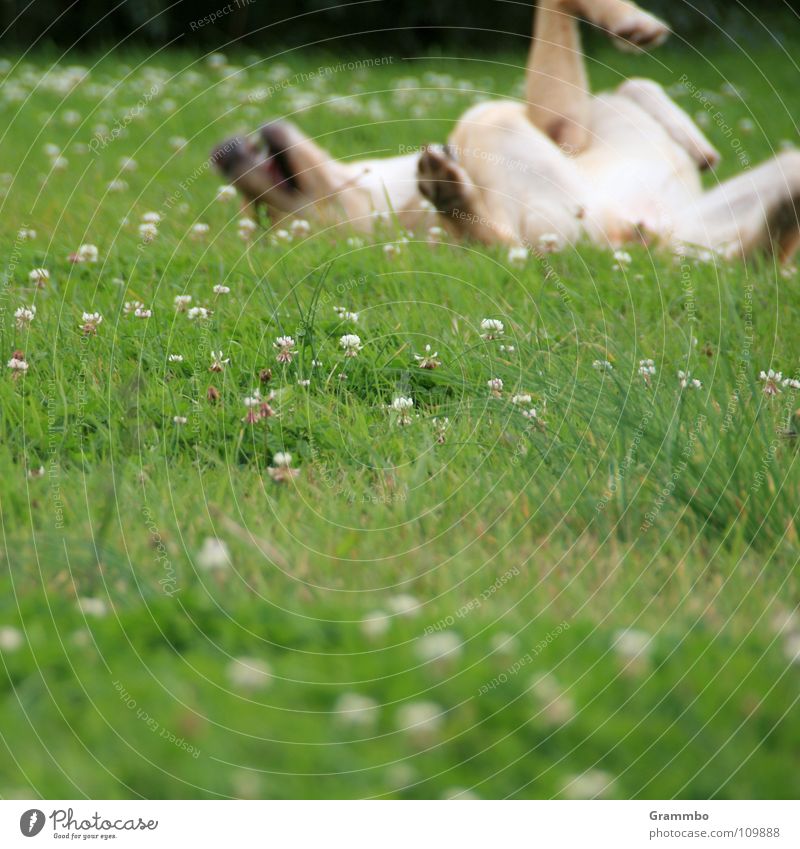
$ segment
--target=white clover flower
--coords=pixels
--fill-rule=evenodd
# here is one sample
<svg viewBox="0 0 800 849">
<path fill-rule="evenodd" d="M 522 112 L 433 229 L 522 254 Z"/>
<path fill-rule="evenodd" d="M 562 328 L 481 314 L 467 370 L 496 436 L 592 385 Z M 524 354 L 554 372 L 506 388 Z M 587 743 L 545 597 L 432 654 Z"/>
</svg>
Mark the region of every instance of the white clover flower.
<svg viewBox="0 0 800 849">
<path fill-rule="evenodd" d="M 188 306 L 192 300 L 192 296 L 187 294 L 183 294 L 175 296 L 173 300 L 175 307 L 177 311 L 185 311 Z"/>
<path fill-rule="evenodd" d="M 360 313 L 349 311 L 344 306 L 334 306 L 333 310 L 340 319 L 344 321 L 350 321 L 354 323 L 358 323 Z"/>
<path fill-rule="evenodd" d="M 23 356 L 13 356 L 7 363 L 7 367 L 17 374 L 21 374 L 27 372 L 29 365 Z"/>
<path fill-rule="evenodd" d="M 199 222 L 193 225 L 191 229 L 191 233 L 193 237 L 199 239 L 205 237 L 209 233 L 210 229 L 209 225 L 207 223 Z"/>
<path fill-rule="evenodd" d="M 187 316 L 189 320 L 203 320 L 209 318 L 211 311 L 205 307 L 199 306 L 190 308 L 187 312 Z"/>
<path fill-rule="evenodd" d="M 20 630 L 11 626 L 2 626 L 0 629 L 0 652 L 9 653 L 16 651 L 24 645 L 24 635 Z"/>
<path fill-rule="evenodd" d="M 610 773 L 597 769 L 592 769 L 585 772 L 568 776 L 562 786 L 562 794 L 565 798 L 577 800 L 582 799 L 611 798 L 614 794 L 615 779 Z"/>
<path fill-rule="evenodd" d="M 617 250 L 612 254 L 616 264 L 615 267 L 620 268 L 630 265 L 632 258 L 630 254 L 623 250 Z"/>
<path fill-rule="evenodd" d="M 512 395 L 511 403 L 515 405 L 519 405 L 530 404 L 532 399 L 531 395 L 527 394 L 518 394 L 513 396 Z"/>
<path fill-rule="evenodd" d="M 116 193 L 125 191 L 129 188 L 127 182 L 121 179 L 115 179 L 110 181 L 107 187 L 107 191 Z"/>
<path fill-rule="evenodd" d="M 396 713 L 396 727 L 410 736 L 417 742 L 427 742 L 436 737 L 440 731 L 444 721 L 444 712 L 440 706 L 430 701 L 416 701 L 405 704 Z"/>
<path fill-rule="evenodd" d="M 356 357 L 363 347 L 359 336 L 354 334 L 347 334 L 342 336 L 341 335 L 339 342 L 345 353 L 345 357 Z"/>
<path fill-rule="evenodd" d="M 362 633 L 367 637 L 371 639 L 375 639 L 384 635 L 389 629 L 391 622 L 391 617 L 382 611 L 373 611 L 365 616 L 361 621 L 360 626 Z"/>
<path fill-rule="evenodd" d="M 432 226 L 428 228 L 427 234 L 429 242 L 438 242 L 442 240 L 445 235 L 445 231 L 442 227 L 436 226 Z"/>
<path fill-rule="evenodd" d="M 279 243 L 287 244 L 292 242 L 292 235 L 288 230 L 284 229 L 277 229 L 273 235 L 273 239 L 275 243 Z"/>
<path fill-rule="evenodd" d="M 522 411 L 522 415 L 526 418 L 534 422 L 539 421 L 539 416 L 536 408 L 530 408 L 530 409 Z"/>
<path fill-rule="evenodd" d="M 173 417 L 173 422 L 177 425 L 185 425 L 188 421 L 187 417 L 178 415 Z"/>
<path fill-rule="evenodd" d="M 36 305 L 32 305 L 28 307 L 22 306 L 16 309 L 14 315 L 17 328 L 22 329 L 28 325 L 34 320 L 36 313 Z"/>
<path fill-rule="evenodd" d="M 208 570 L 213 570 L 227 568 L 231 565 L 231 561 L 229 549 L 225 541 L 216 537 L 206 537 L 196 557 L 197 564 L 203 569 Z"/>
<path fill-rule="evenodd" d="M 677 373 L 679 381 L 679 385 L 683 389 L 689 388 L 694 389 L 698 389 L 702 388 L 702 383 L 697 379 L 691 378 L 690 372 L 685 372 L 679 369 Z"/>
<path fill-rule="evenodd" d="M 156 225 L 160 223 L 163 217 L 157 212 L 153 211 L 150 211 L 143 214 L 141 219 L 143 223 L 156 224 Z"/>
<path fill-rule="evenodd" d="M 252 219 L 248 217 L 241 217 L 238 222 L 238 232 L 240 237 L 244 240 L 249 240 L 257 228 L 256 222 Z"/>
<path fill-rule="evenodd" d="M 68 160 L 64 156 L 59 156 L 51 160 L 51 167 L 55 170 L 66 170 L 69 164 Z"/>
<path fill-rule="evenodd" d="M 347 246 L 351 248 L 360 248 L 364 246 L 364 239 L 360 237 L 349 237 L 346 241 Z"/>
<path fill-rule="evenodd" d="M 390 409 L 397 415 L 395 423 L 399 426 L 406 426 L 412 423 L 412 419 L 410 412 L 414 404 L 413 399 L 402 396 L 397 396 L 391 401 Z"/>
<path fill-rule="evenodd" d="M 800 390 L 800 380 L 792 378 L 785 378 L 782 384 L 784 388 L 787 388 L 795 390 Z"/>
<path fill-rule="evenodd" d="M 543 252 L 554 252 L 559 250 L 561 246 L 561 239 L 557 234 L 551 233 L 545 233 L 540 236 L 538 240 L 538 247 Z"/>
<path fill-rule="evenodd" d="M 400 252 L 400 247 L 396 244 L 390 244 L 383 245 L 383 251 L 386 257 L 391 258 L 389 259 L 396 257 Z"/>
<path fill-rule="evenodd" d="M 35 239 L 37 234 L 36 231 L 30 228 L 21 228 L 18 232 L 17 236 L 20 241 L 23 241 Z"/>
<path fill-rule="evenodd" d="M 334 706 L 334 711 L 337 721 L 342 724 L 359 728 L 366 728 L 374 726 L 377 721 L 379 711 L 377 702 L 370 697 L 355 693 L 344 693 L 337 700 Z"/>
<path fill-rule="evenodd" d="M 508 252 L 508 262 L 515 267 L 521 267 L 525 266 L 529 258 L 529 252 L 527 248 L 523 246 L 516 246 L 510 248 Z"/>
<path fill-rule="evenodd" d="M 230 185 L 220 185 L 217 190 L 216 197 L 217 201 L 226 202 L 235 198 L 236 196 L 236 190 L 234 186 Z"/>
<path fill-rule="evenodd" d="M 139 225 L 138 230 L 140 236 L 145 243 L 150 243 L 158 236 L 158 228 L 156 224 L 152 223 L 144 223 Z"/>
<path fill-rule="evenodd" d="M 800 633 L 790 633 L 786 635 L 784 642 L 784 655 L 789 662 L 793 664 L 800 664 Z"/>
<path fill-rule="evenodd" d="M 562 688 L 552 674 L 545 672 L 533 678 L 530 683 L 529 690 L 540 706 L 540 717 L 552 725 L 564 725 L 573 719 L 575 715 L 575 707 L 572 699 Z"/>
<path fill-rule="evenodd" d="M 387 602 L 387 607 L 396 615 L 409 618 L 417 616 L 421 609 L 421 602 L 415 597 L 406 593 L 401 593 L 390 596 Z"/>
<path fill-rule="evenodd" d="M 92 335 L 96 334 L 98 326 L 102 323 L 103 319 L 102 315 L 98 312 L 83 312 L 81 329 L 85 335 Z"/>
<path fill-rule="evenodd" d="M 515 351 L 515 346 L 511 345 L 500 344 L 499 349 L 501 352 L 505 352 L 512 353 Z"/>
<path fill-rule="evenodd" d="M 168 142 L 170 146 L 174 150 L 178 152 L 184 149 L 188 145 L 188 141 L 185 137 L 179 136 L 173 136 L 169 138 Z"/>
<path fill-rule="evenodd" d="M 235 659 L 228 665 L 227 676 L 232 686 L 239 689 L 251 691 L 265 689 L 271 685 L 273 678 L 271 669 L 267 663 L 261 659 L 249 657 L 241 657 Z"/>
<path fill-rule="evenodd" d="M 415 645 L 415 653 L 420 660 L 425 663 L 431 662 L 454 661 L 463 653 L 463 641 L 458 635 L 451 631 L 440 631 L 442 632 L 428 634 L 420 638 Z"/>
<path fill-rule="evenodd" d="M 643 378 L 648 387 L 651 383 L 651 378 L 656 374 L 656 370 L 654 362 L 652 359 L 643 359 L 639 361 L 639 367 L 638 372 Z"/>
<path fill-rule="evenodd" d="M 507 654 L 517 650 L 518 644 L 517 638 L 512 634 L 505 632 L 499 632 L 492 637 L 490 641 L 490 646 L 493 652 Z"/>
<path fill-rule="evenodd" d="M 768 396 L 775 396 L 781 393 L 780 385 L 784 377 L 781 372 L 770 369 L 766 372 L 762 370 L 758 378 L 764 383 L 764 393 Z"/>
<path fill-rule="evenodd" d="M 229 294 L 231 290 L 228 286 L 221 284 L 216 284 L 213 288 L 213 293 L 217 295 Z"/>
<path fill-rule="evenodd" d="M 118 163 L 120 170 L 125 171 L 135 171 L 138 166 L 137 162 L 131 157 L 121 157 Z"/>
<path fill-rule="evenodd" d="M 278 363 L 291 363 L 294 356 L 297 352 L 295 348 L 295 340 L 290 336 L 279 336 L 272 345 L 278 352 L 276 359 Z"/>
<path fill-rule="evenodd" d="M 503 382 L 501 378 L 492 378 L 487 381 L 487 385 L 491 393 L 495 397 L 499 397 L 502 395 L 503 387 Z"/>
<path fill-rule="evenodd" d="M 622 660 L 627 661 L 642 659 L 647 659 L 652 649 L 652 636 L 641 630 L 630 628 L 616 631 L 612 643 L 613 650 Z"/>
<path fill-rule="evenodd" d="M 292 460 L 292 455 L 288 452 L 277 452 L 273 455 L 272 464 L 267 470 L 271 478 L 275 481 L 280 483 L 288 481 L 299 474 L 299 470 L 291 468 Z"/>
<path fill-rule="evenodd" d="M 171 354 L 167 357 L 169 362 L 180 363 L 184 361 L 183 355 L 179 354 Z"/>
<path fill-rule="evenodd" d="M 481 328 L 484 332 L 480 336 L 485 340 L 490 341 L 498 338 L 504 333 L 504 325 L 502 321 L 496 319 L 484 318 L 481 322 Z"/>
<path fill-rule="evenodd" d="M 146 308 L 143 305 L 138 307 L 134 311 L 134 316 L 138 318 L 148 318 L 152 317 L 152 309 Z"/>
<path fill-rule="evenodd" d="M 101 598 L 87 597 L 82 597 L 77 599 L 79 610 L 86 616 L 92 616 L 97 618 L 101 618 L 107 615 L 107 606 L 105 601 Z"/>
<path fill-rule="evenodd" d="M 223 371 L 225 366 L 230 362 L 230 358 L 224 358 L 222 351 L 211 351 L 212 362 L 209 371 L 214 372 L 219 372 Z"/>
<path fill-rule="evenodd" d="M 123 309 L 123 313 L 126 315 L 134 313 L 138 310 L 145 308 L 145 305 L 139 301 L 135 300 L 133 301 L 129 301 L 124 303 Z"/>
<path fill-rule="evenodd" d="M 592 368 L 598 371 L 613 371 L 613 365 L 607 360 L 595 360 L 592 364 Z"/>
<path fill-rule="evenodd" d="M 441 365 L 441 362 L 438 358 L 438 352 L 432 351 L 432 348 L 430 344 L 426 344 L 425 349 L 425 353 L 421 355 L 418 354 L 414 354 L 414 359 L 418 362 L 421 369 L 431 370 L 435 369 Z"/>
<path fill-rule="evenodd" d="M 305 388 L 309 387 L 311 382 L 310 379 L 298 379 L 297 383 L 299 387 Z"/>
<path fill-rule="evenodd" d="M 35 268 L 29 272 L 28 278 L 30 282 L 42 288 L 50 279 L 50 273 L 47 269 L 41 268 Z"/>
<path fill-rule="evenodd" d="M 304 219 L 297 219 L 291 222 L 290 228 L 292 235 L 297 238 L 304 238 L 310 234 L 311 230 L 309 222 Z"/>
<path fill-rule="evenodd" d="M 263 400 L 259 389 L 257 387 L 251 394 L 250 396 L 246 396 L 243 400 L 244 407 L 250 408 L 260 406 Z"/>
<path fill-rule="evenodd" d="M 440 419 L 434 416 L 432 423 L 437 444 L 444 444 L 446 441 L 446 437 L 450 422 L 448 417 L 444 417 Z"/>
<path fill-rule="evenodd" d="M 98 261 L 99 255 L 98 248 L 92 244 L 83 244 L 79 246 L 76 256 L 79 262 L 88 262 L 93 263 Z"/>
</svg>

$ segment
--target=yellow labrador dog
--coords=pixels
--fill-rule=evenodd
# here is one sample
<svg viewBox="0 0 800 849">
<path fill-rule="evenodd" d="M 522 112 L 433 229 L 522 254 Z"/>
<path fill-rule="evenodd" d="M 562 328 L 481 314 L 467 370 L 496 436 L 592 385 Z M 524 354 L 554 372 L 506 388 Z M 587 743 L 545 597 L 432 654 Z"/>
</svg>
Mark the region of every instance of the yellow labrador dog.
<svg viewBox="0 0 800 849">
<path fill-rule="evenodd" d="M 562 246 L 586 239 L 601 245 L 618 246 L 645 238 L 679 251 L 696 250 L 743 256 L 758 250 L 773 250 L 786 260 L 800 242 L 797 205 L 800 194 L 800 152 L 791 151 L 704 192 L 699 172 L 716 164 L 719 156 L 692 120 L 653 81 L 631 78 L 611 93 L 590 94 L 577 26 L 583 17 L 610 34 L 622 48 L 641 49 L 659 45 L 670 32 L 665 24 L 626 0 L 540 0 L 526 75 L 526 102 L 494 101 L 479 104 L 464 113 L 445 147 L 428 147 L 420 154 L 348 163 L 337 162 L 291 124 L 280 122 L 262 128 L 259 144 L 235 138 L 218 147 L 212 157 L 224 175 L 237 186 L 248 204 L 265 205 L 274 221 L 295 214 L 369 231 L 378 213 L 393 213 L 406 228 L 413 228 L 429 217 L 423 198 L 435 207 L 440 222 L 454 235 L 533 248 Z"/>
</svg>

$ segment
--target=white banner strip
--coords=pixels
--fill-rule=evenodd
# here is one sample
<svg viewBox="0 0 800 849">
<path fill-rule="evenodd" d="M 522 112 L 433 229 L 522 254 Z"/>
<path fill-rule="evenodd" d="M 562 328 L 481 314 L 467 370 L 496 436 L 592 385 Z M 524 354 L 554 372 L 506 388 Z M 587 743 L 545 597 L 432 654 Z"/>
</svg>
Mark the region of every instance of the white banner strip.
<svg viewBox="0 0 800 849">
<path fill-rule="evenodd" d="M 387 849 L 438 847 L 524 849 L 543 847 L 638 849 L 648 846 L 675 847 L 798 847 L 800 843 L 798 803 L 769 801 L 661 802 L 633 801 L 313 801 L 0 801 L 0 847 L 11 847 L 96 841 L 121 846 L 176 847 L 212 846 L 227 849 L 255 846 Z"/>
</svg>

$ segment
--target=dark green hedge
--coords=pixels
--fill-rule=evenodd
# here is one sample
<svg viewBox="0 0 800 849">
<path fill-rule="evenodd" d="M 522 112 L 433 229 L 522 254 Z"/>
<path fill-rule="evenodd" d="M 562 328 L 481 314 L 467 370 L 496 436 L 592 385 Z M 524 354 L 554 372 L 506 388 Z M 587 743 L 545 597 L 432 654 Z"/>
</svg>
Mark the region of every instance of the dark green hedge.
<svg viewBox="0 0 800 849">
<path fill-rule="evenodd" d="M 429 49 L 441 44 L 450 47 L 462 44 L 486 50 L 519 46 L 519 37 L 529 35 L 532 4 L 513 0 L 358 0 L 289 0 L 281 3 L 265 0 L 137 0 L 0 0 L 0 27 L 5 42 L 24 47 L 33 43 L 90 46 L 115 44 L 125 40 L 153 45 L 172 41 L 185 47 L 220 48 L 234 41 L 268 49 L 279 45 L 292 47 L 323 41 L 327 48 L 350 52 L 379 48 L 390 37 L 393 52 Z M 708 37 L 721 29 L 739 40 L 753 40 L 797 28 L 800 0 L 754 0 L 749 3 L 719 0 L 654 0 L 641 4 L 668 19 L 678 35 L 687 38 Z"/>
</svg>

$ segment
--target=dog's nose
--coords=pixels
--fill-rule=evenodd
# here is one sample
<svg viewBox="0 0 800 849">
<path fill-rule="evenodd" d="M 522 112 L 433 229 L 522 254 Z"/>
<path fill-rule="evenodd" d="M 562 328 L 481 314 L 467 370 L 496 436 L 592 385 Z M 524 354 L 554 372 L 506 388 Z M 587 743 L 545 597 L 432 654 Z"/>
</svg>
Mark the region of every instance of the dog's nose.
<svg viewBox="0 0 800 849">
<path fill-rule="evenodd" d="M 230 176 L 236 165 L 243 159 L 246 149 L 246 142 L 242 137 L 236 136 L 220 144 L 214 148 L 211 154 L 211 161 L 225 176 Z"/>
</svg>

